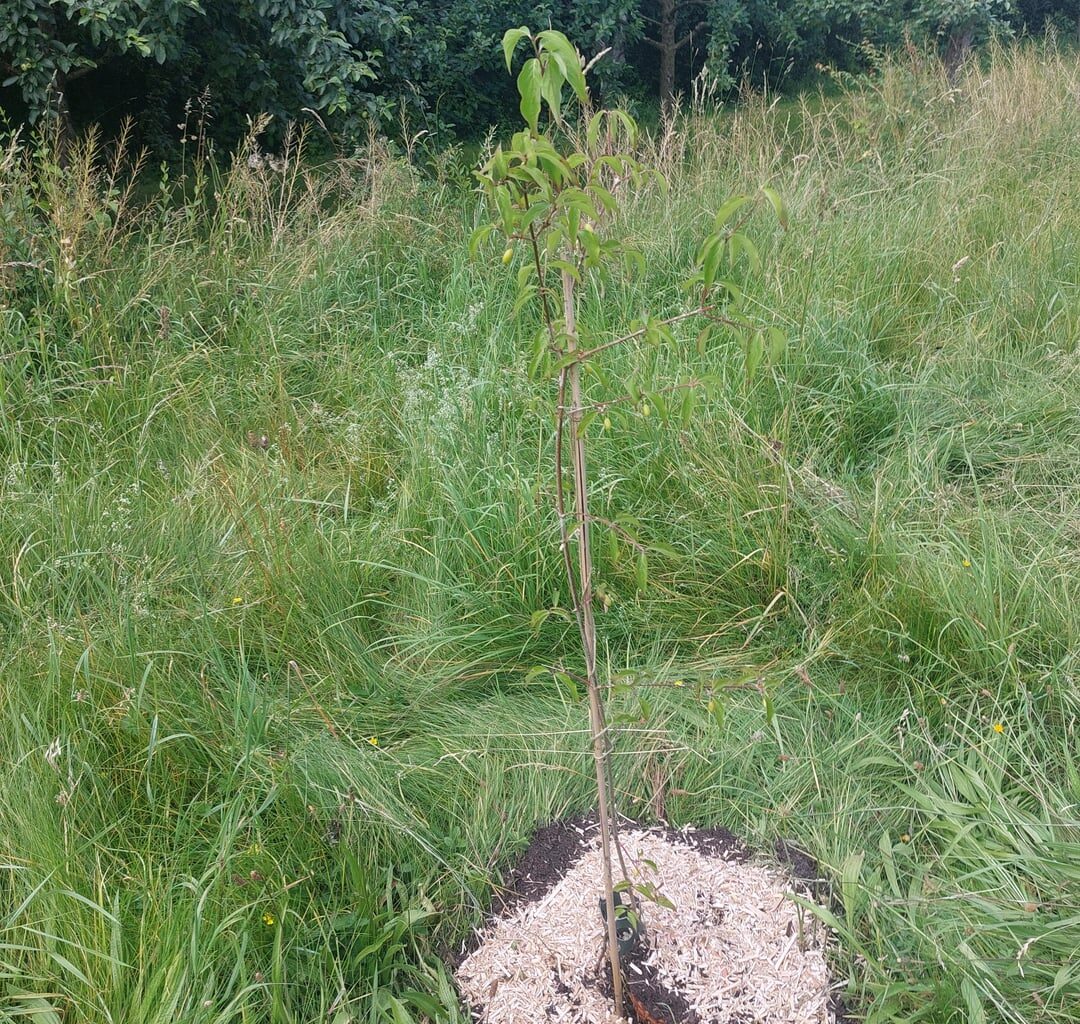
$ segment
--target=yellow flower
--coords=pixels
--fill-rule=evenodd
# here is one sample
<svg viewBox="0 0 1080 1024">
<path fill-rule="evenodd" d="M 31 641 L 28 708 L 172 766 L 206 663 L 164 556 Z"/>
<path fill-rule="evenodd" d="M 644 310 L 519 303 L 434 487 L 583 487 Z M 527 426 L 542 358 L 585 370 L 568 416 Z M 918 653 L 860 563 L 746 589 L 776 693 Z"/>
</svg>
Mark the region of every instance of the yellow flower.
<svg viewBox="0 0 1080 1024">
<path fill-rule="evenodd" d="M 507 266 L 511 261 L 513 257 L 513 249 L 509 247 L 505 249 L 502 255 L 502 263 Z"/>
<path fill-rule="evenodd" d="M 262 916 L 262 920 L 265 926 L 271 927 L 277 922 L 273 914 L 269 912 L 265 912 Z"/>
<path fill-rule="evenodd" d="M 676 679 L 672 684 L 676 687 L 683 687 L 685 684 L 684 680 L 680 679 Z"/>
<path fill-rule="evenodd" d="M 1000 734 L 1004 733 L 1004 725 L 1000 722 L 995 722 L 993 725 L 993 729 L 995 733 Z"/>
<path fill-rule="evenodd" d="M 377 736 L 369 736 L 366 742 L 374 747 L 379 747 L 379 741 Z"/>
<path fill-rule="evenodd" d="M 240 605 L 243 601 L 242 596 L 234 596 L 232 600 L 232 604 L 234 607 Z"/>
<path fill-rule="evenodd" d="M 966 558 L 962 559 L 962 564 L 964 568 L 970 568 L 972 564 L 970 560 Z"/>
</svg>

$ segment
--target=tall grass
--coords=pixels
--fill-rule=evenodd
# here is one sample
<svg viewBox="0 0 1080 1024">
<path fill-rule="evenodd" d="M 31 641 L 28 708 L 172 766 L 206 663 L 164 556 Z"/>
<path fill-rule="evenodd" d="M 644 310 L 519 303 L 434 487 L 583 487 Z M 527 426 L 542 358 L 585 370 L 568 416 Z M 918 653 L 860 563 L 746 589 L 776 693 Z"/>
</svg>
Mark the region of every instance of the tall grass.
<svg viewBox="0 0 1080 1024">
<path fill-rule="evenodd" d="M 463 1020 L 441 958 L 480 917 L 501 869 L 538 822 L 591 803 L 586 712 L 579 697 L 533 666 L 574 665 L 572 627 L 556 614 L 534 628 L 533 612 L 564 604 L 546 464 L 551 432 L 520 358 L 529 324 L 514 324 L 502 275 L 465 255 L 477 204 L 460 184 L 426 177 L 380 150 L 314 172 L 293 139 L 276 171 L 249 147 L 222 173 L 197 160 L 155 200 L 126 192 L 124 160 L 89 140 L 62 171 L 44 146 L 14 141 L 0 159 L 0 440 L 5 460 L 0 492 L 0 1020 L 182 1021 Z M 600 566 L 611 603 L 599 622 L 622 728 L 615 763 L 623 805 L 683 822 L 724 822 L 767 853 L 778 836 L 811 852 L 833 881 L 834 966 L 852 1011 L 876 1021 L 1073 1021 L 1080 990 L 1078 675 L 1080 655 L 1080 62 L 1050 45 L 1003 51 L 952 86 L 926 67 L 895 65 L 838 96 L 777 104 L 751 99 L 730 116 L 689 108 L 648 143 L 672 185 L 633 200 L 626 219 L 649 259 L 645 277 L 593 296 L 585 314 L 601 325 L 675 309 L 695 239 L 723 196 L 770 180 L 791 203 L 793 230 L 765 238 L 765 272 L 748 289 L 783 320 L 794 342 L 783 364 L 746 385 L 734 350 L 626 351 L 616 370 L 720 375 L 723 394 L 684 431 L 635 420 L 595 438 L 598 515 L 631 515 L 664 548 L 648 595 L 636 595 L 632 565 L 608 554 Z"/>
</svg>

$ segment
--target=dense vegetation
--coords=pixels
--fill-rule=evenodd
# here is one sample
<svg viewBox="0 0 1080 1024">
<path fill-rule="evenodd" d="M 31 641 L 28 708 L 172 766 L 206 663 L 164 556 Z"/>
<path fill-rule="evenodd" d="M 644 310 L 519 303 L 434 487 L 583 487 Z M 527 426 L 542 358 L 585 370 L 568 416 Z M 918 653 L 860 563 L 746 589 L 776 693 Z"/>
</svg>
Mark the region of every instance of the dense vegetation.
<svg viewBox="0 0 1080 1024">
<path fill-rule="evenodd" d="M 611 48 L 593 76 L 609 93 L 626 92 L 639 100 L 668 99 L 677 90 L 686 91 L 707 64 L 710 87 L 725 90 L 747 77 L 759 84 L 805 80 L 818 64 L 865 68 L 882 49 L 897 48 L 909 39 L 938 48 L 952 67 L 988 37 L 1078 31 L 1076 0 L 908 0 L 886 4 L 860 0 L 390 0 L 27 0 L 0 6 L 0 107 L 15 124 L 54 108 L 72 125 L 102 122 L 114 130 L 124 115 L 135 115 L 141 139 L 162 155 L 172 155 L 186 108 L 194 101 L 209 114 L 212 136 L 230 147 L 244 134 L 248 117 L 274 113 L 280 126 L 297 117 L 316 118 L 348 145 L 365 138 L 367 125 L 444 141 L 448 130 L 471 136 L 507 119 L 517 96 L 498 63 L 498 42 L 508 25 L 550 23 L 566 31 L 588 57 Z"/>
<path fill-rule="evenodd" d="M 171 181 L 156 200 L 131 201 L 124 168 L 86 142 L 61 170 L 48 147 L 12 143 L 0 158 L 0 546 L 0 1019 L 110 1023 L 463 1019 L 439 955 L 477 922 L 500 870 L 539 821 L 592 803 L 585 703 L 534 666 L 575 665 L 573 625 L 543 611 L 565 601 L 546 471 L 551 426 L 519 355 L 535 324 L 512 321 L 513 284 L 465 251 L 480 212 L 451 153 L 424 173 L 373 143 L 356 158 L 311 170 L 294 137 L 272 164 L 250 144 L 226 173 L 188 152 L 180 206 Z M 625 350 L 614 359 L 671 378 L 709 371 L 725 384 L 684 430 L 637 415 L 593 436 L 597 512 L 630 515 L 669 553 L 653 558 L 651 590 L 638 595 L 631 560 L 602 555 L 604 661 L 623 723 L 615 758 L 622 807 L 736 829 L 765 851 L 779 835 L 807 849 L 835 879 L 836 971 L 851 1006 L 878 1021 L 1072 1022 L 1080 992 L 1078 673 L 1080 666 L 1080 61 L 1052 46 L 1004 51 L 949 83 L 933 62 L 889 65 L 874 83 L 778 106 L 750 100 L 728 117 L 687 108 L 642 145 L 670 178 L 669 193 L 644 188 L 625 208 L 625 227 L 648 258 L 645 276 L 586 298 L 593 326 L 677 308 L 693 247 L 722 197 L 771 181 L 791 205 L 791 231 L 756 221 L 766 269 L 749 288 L 784 322 L 792 345 L 748 385 L 736 347 Z"/>
</svg>

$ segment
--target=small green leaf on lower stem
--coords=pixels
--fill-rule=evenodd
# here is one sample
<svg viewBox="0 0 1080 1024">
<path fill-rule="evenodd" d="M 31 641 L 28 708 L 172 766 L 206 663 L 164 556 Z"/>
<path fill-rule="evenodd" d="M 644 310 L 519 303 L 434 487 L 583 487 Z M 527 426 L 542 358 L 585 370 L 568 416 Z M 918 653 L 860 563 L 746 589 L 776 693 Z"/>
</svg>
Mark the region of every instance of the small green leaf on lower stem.
<svg viewBox="0 0 1080 1024">
<path fill-rule="evenodd" d="M 711 325 L 707 325 L 700 330 L 697 336 L 696 343 L 696 347 L 699 355 L 703 357 L 706 351 L 706 345 L 710 337 L 712 329 Z"/>
<path fill-rule="evenodd" d="M 768 201 L 772 207 L 782 227 L 787 230 L 789 226 L 789 219 L 788 212 L 783 200 L 777 191 L 769 186 L 762 186 L 762 191 Z"/>
<path fill-rule="evenodd" d="M 768 344 L 768 351 L 770 360 L 775 361 L 779 360 L 786 350 L 788 343 L 787 335 L 777 327 L 773 326 L 767 330 Z"/>
<path fill-rule="evenodd" d="M 723 727 L 724 721 L 724 708 L 722 702 L 713 697 L 707 703 L 707 711 L 712 716 L 718 727 Z"/>
<path fill-rule="evenodd" d="M 760 364 L 764 351 L 764 342 L 761 332 L 755 332 L 747 339 L 745 358 L 746 371 L 748 379 L 753 379 Z"/>
<path fill-rule="evenodd" d="M 553 674 L 557 681 L 566 691 L 571 700 L 577 702 L 579 695 L 579 689 L 577 684 L 573 677 L 564 672 L 557 672 Z"/>
<path fill-rule="evenodd" d="M 486 223 L 477 227 L 471 234 L 468 245 L 468 251 L 470 256 L 475 258 L 482 243 L 492 232 L 495 228 L 494 223 Z"/>
<path fill-rule="evenodd" d="M 577 438 L 584 437 L 590 424 L 595 420 L 598 414 L 595 410 L 586 413 L 582 416 L 577 426 Z"/>
<path fill-rule="evenodd" d="M 516 318 L 522 309 L 536 294 L 536 287 L 530 284 L 524 288 L 520 289 L 516 299 L 512 308 L 512 317 Z"/>
<path fill-rule="evenodd" d="M 648 583 L 648 564 L 646 554 L 640 551 L 637 557 L 635 573 L 637 590 L 642 593 L 647 589 Z"/>
<path fill-rule="evenodd" d="M 691 421 L 696 400 L 695 389 L 691 386 L 687 386 L 683 392 L 680 408 L 680 423 L 683 429 L 687 429 Z"/>
<path fill-rule="evenodd" d="M 618 536 L 614 529 L 608 528 L 606 535 L 607 556 L 613 564 L 618 562 L 620 555 L 620 544 Z"/>
</svg>

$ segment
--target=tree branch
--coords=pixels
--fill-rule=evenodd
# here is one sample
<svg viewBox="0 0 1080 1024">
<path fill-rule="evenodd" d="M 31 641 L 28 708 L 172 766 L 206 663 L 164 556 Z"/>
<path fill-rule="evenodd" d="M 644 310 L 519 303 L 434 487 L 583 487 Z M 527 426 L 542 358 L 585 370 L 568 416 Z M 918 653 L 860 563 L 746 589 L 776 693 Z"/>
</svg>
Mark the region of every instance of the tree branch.
<svg viewBox="0 0 1080 1024">
<path fill-rule="evenodd" d="M 679 41 L 674 44 L 675 51 L 677 51 L 689 43 L 694 34 L 706 27 L 707 22 L 701 21 L 692 29 Z"/>
</svg>

